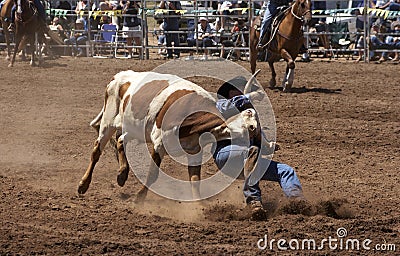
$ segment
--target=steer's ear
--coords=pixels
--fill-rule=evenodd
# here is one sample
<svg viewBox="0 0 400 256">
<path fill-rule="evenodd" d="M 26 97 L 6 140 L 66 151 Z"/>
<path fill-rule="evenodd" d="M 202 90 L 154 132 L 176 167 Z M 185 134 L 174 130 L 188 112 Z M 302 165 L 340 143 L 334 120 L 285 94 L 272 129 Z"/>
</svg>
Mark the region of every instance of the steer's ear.
<svg viewBox="0 0 400 256">
<path fill-rule="evenodd" d="M 248 81 L 244 89 L 243 93 L 246 94 L 250 93 L 252 91 L 252 87 L 256 77 L 259 73 L 262 70 L 258 69 L 251 77 Z"/>
</svg>

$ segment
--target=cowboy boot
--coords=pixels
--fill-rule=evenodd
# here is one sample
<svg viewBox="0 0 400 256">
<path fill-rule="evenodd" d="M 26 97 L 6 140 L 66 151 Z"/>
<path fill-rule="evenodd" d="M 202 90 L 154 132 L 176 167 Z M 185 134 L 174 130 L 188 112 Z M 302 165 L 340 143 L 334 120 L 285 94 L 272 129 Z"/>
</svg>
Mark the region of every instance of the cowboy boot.
<svg viewBox="0 0 400 256">
<path fill-rule="evenodd" d="M 258 43 L 257 46 L 257 50 L 259 51 L 263 51 L 267 46 L 267 44 L 265 43 L 269 42 L 271 31 L 270 32 L 270 27 L 268 27 L 266 32 L 263 38 L 260 38 Z"/>
</svg>

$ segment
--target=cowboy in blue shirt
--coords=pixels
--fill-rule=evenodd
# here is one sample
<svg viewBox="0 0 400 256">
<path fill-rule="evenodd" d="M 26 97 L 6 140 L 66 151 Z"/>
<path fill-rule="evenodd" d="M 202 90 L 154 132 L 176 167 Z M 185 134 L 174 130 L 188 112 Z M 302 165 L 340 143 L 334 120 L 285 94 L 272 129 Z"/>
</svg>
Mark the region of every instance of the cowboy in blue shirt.
<svg viewBox="0 0 400 256">
<path fill-rule="evenodd" d="M 266 180 L 278 182 L 282 188 L 286 196 L 290 198 L 304 198 L 300 182 L 293 168 L 288 165 L 263 158 L 258 157 L 254 170 L 245 180 L 243 190 L 246 203 L 250 206 L 254 217 L 265 213 L 261 200 L 261 191 L 259 185 L 259 180 Z M 244 77 L 237 77 L 223 84 L 217 92 L 219 99 L 216 104 L 217 108 L 224 117 L 228 118 L 236 113 L 244 111 L 249 108 L 253 108 L 250 94 L 243 95 L 241 91 L 247 82 Z M 229 161 L 230 164 L 228 168 L 236 166 L 245 166 L 250 156 L 256 154 L 258 155 L 261 147 L 261 141 L 250 139 L 250 146 L 244 145 L 238 145 L 230 140 L 218 141 L 213 154 L 214 160 L 219 169 L 222 170 L 225 164 Z"/>
</svg>

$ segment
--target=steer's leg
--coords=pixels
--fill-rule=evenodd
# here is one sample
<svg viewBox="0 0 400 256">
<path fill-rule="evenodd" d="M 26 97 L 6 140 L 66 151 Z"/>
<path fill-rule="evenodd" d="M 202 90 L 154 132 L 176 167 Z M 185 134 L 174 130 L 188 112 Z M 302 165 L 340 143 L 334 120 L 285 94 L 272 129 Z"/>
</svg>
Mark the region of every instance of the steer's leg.
<svg viewBox="0 0 400 256">
<path fill-rule="evenodd" d="M 148 191 L 148 187 L 154 183 L 157 179 L 159 174 L 159 168 L 161 164 L 163 156 L 164 156 L 164 152 L 156 152 L 152 146 L 152 149 L 151 154 L 152 160 L 150 164 L 149 172 L 147 176 L 146 182 L 138 193 L 136 199 L 135 198 L 135 203 L 143 203 Z"/>
<path fill-rule="evenodd" d="M 118 176 L 117 177 L 117 181 L 118 185 L 122 187 L 125 183 L 128 177 L 129 171 L 129 165 L 125 154 L 123 142 L 123 139 L 120 137 L 117 142 L 118 159 L 120 167 Z"/>
<path fill-rule="evenodd" d="M 195 154 L 189 154 L 187 155 L 188 163 L 188 167 L 189 179 L 191 184 L 192 194 L 192 199 L 195 200 L 200 200 L 200 185 L 201 173 L 202 153 L 200 146 L 199 149 L 197 153 Z"/>
<path fill-rule="evenodd" d="M 78 191 L 79 194 L 84 194 L 88 189 L 91 182 L 93 171 L 95 166 L 98 161 L 103 150 L 107 143 L 110 139 L 113 133 L 114 134 L 116 130 L 117 129 L 114 127 L 108 127 L 100 130 L 99 136 L 95 143 L 91 156 L 91 161 L 86 171 L 79 184 Z"/>
<path fill-rule="evenodd" d="M 201 165 L 193 166 L 188 165 L 189 178 L 191 183 L 192 191 L 192 196 L 193 200 L 199 200 L 200 198 L 200 179 L 201 169 Z"/>
</svg>

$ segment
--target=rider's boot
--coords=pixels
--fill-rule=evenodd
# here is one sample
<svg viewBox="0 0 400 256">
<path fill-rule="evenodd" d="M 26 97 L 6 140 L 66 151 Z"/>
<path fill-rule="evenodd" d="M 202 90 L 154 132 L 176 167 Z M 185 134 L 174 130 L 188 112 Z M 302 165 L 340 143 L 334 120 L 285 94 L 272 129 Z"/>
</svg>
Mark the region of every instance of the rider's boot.
<svg viewBox="0 0 400 256">
<path fill-rule="evenodd" d="M 257 49 L 258 51 L 262 51 L 266 48 L 267 44 L 265 44 L 269 41 L 270 35 L 270 28 L 268 27 L 266 32 L 264 36 L 262 37 L 264 38 L 260 38 L 258 43 L 257 45 Z"/>
</svg>

